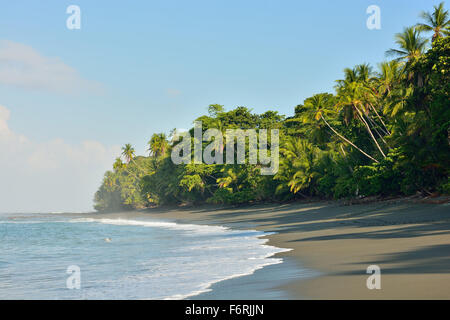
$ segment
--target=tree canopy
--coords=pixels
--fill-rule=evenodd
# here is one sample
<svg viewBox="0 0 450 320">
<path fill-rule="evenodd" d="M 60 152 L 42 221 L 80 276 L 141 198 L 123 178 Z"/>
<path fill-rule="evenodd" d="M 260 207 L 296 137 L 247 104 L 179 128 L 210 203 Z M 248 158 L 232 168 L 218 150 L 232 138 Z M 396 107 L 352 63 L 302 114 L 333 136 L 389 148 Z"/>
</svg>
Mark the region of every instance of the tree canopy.
<svg viewBox="0 0 450 320">
<path fill-rule="evenodd" d="M 118 157 L 111 171 L 107 171 L 94 200 L 96 210 L 115 210 L 146 207 L 160 204 L 206 203 L 236 204 L 263 201 L 283 201 L 313 197 L 328 198 L 399 195 L 445 193 L 450 193 L 448 174 L 450 161 L 450 59 L 449 16 L 442 3 L 430 13 L 424 12 L 419 15 L 423 21 L 412 27 L 408 27 L 395 36 L 396 47 L 386 52 L 395 59 L 381 62 L 377 68 L 364 63 L 344 70 L 342 78 L 336 81 L 335 92 L 316 94 L 295 107 L 293 116 L 286 117 L 273 110 L 258 114 L 243 105 L 228 111 L 222 105 L 212 104 L 207 109 L 207 113 L 197 118 L 203 125 L 202 131 L 213 128 L 223 133 L 228 129 L 278 129 L 280 133 L 280 170 L 273 176 L 260 175 L 261 164 L 185 164 L 175 165 L 170 158 L 171 151 L 179 142 L 173 138 L 174 130 L 168 137 L 163 133 L 155 133 L 149 140 L 149 157 L 136 156 L 133 146 L 126 144 L 122 150 L 123 161 Z M 217 144 L 214 152 L 223 152 L 226 141 Z M 423 38 L 422 33 L 430 32 L 431 39 Z M 202 142 L 204 148 L 210 143 Z"/>
</svg>

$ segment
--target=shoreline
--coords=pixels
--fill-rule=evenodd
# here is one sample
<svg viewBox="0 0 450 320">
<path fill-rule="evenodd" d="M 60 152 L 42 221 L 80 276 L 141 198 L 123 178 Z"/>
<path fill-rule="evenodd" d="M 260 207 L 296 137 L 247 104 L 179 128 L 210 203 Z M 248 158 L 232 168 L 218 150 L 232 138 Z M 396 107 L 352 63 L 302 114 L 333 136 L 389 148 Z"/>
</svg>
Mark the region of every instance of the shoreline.
<svg viewBox="0 0 450 320">
<path fill-rule="evenodd" d="M 181 223 L 194 223 L 212 225 L 220 225 L 238 229 L 244 227 L 265 232 L 277 232 L 263 237 L 268 239 L 267 245 L 294 250 L 277 254 L 273 257 L 288 258 L 309 270 L 316 271 L 321 275 L 306 279 L 300 278 L 281 285 L 279 289 L 286 291 L 291 299 L 450 299 L 450 206 L 448 202 L 441 204 L 418 203 L 407 199 L 399 199 L 365 204 L 345 205 L 335 202 L 322 202 L 279 204 L 263 204 L 234 208 L 223 208 L 211 206 L 205 206 L 194 208 L 155 208 L 138 211 L 113 214 L 123 217 L 132 216 L 137 214 L 159 219 L 172 220 Z M 367 277 L 366 268 L 371 264 L 379 265 L 381 269 L 381 290 L 369 290 L 366 286 Z M 110 214 L 95 213 L 96 217 Z"/>
<path fill-rule="evenodd" d="M 229 240 L 234 238 L 241 239 L 241 246 L 252 246 L 253 257 L 248 258 L 256 263 L 249 269 L 243 270 L 215 279 L 203 283 L 194 291 L 187 293 L 175 294 L 160 299 L 167 300 L 201 300 L 205 299 L 220 300 L 235 299 L 236 294 L 235 290 L 239 289 L 239 295 L 246 291 L 248 295 L 243 295 L 241 299 L 245 299 L 249 296 L 256 297 L 260 300 L 275 299 L 289 299 L 288 294 L 271 290 L 273 285 L 286 283 L 284 273 L 288 273 L 292 279 L 294 273 L 299 273 L 298 268 L 291 265 L 286 266 L 283 259 L 277 257 L 278 254 L 292 250 L 268 245 L 267 233 L 256 230 L 247 226 L 236 227 L 222 224 L 210 223 L 206 224 L 196 221 L 192 221 L 169 218 L 151 217 L 144 213 L 136 211 L 121 212 L 105 214 L 97 213 L 92 213 L 88 215 L 74 214 L 64 214 L 72 218 L 69 222 L 94 222 L 115 225 L 148 226 L 158 228 L 191 231 L 203 230 L 207 229 L 216 234 L 218 229 L 228 235 Z M 254 280 L 255 274 L 266 273 L 268 266 L 272 270 L 270 276 L 264 276 L 256 286 Z M 241 283 L 242 279 L 250 279 L 250 285 L 254 289 L 242 288 Z M 266 252 L 262 255 L 257 253 L 262 250 Z M 233 263 L 241 261 L 233 258 Z M 273 276 L 275 271 L 278 276 Z M 270 282 L 265 281 L 270 278 Z M 212 241 L 214 247 L 214 239 Z"/>
</svg>

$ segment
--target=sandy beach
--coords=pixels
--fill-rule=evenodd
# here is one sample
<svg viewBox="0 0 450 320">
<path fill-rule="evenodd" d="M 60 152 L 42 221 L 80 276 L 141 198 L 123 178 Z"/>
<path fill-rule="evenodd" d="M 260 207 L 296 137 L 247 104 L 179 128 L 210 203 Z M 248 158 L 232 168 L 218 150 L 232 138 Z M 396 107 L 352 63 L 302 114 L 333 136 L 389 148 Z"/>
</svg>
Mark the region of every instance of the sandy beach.
<svg viewBox="0 0 450 320">
<path fill-rule="evenodd" d="M 273 204 L 258 205 L 229 209 L 205 206 L 198 208 L 157 208 L 144 211 L 115 214 L 107 214 L 111 216 L 131 218 L 137 215 L 149 215 L 154 218 L 174 220 L 183 222 L 244 227 L 275 233 L 268 236 L 268 245 L 294 249 L 279 256 L 297 260 L 303 267 L 318 271 L 318 276 L 307 279 L 299 279 L 285 284 L 279 289 L 284 290 L 294 299 L 450 299 L 450 205 L 417 203 L 409 200 L 388 201 L 348 206 L 333 202 L 298 203 L 281 205 Z M 378 265 L 381 269 L 381 290 L 369 290 L 366 285 L 367 277 L 366 268 L 370 265 Z"/>
</svg>

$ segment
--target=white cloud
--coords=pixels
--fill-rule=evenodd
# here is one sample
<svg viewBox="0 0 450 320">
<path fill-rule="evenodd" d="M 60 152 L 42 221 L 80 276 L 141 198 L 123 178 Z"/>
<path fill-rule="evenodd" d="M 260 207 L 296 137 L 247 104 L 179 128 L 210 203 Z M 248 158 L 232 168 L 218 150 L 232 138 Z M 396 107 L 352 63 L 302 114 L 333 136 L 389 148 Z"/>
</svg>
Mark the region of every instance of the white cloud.
<svg viewBox="0 0 450 320">
<path fill-rule="evenodd" d="M 72 94 L 87 91 L 93 93 L 99 93 L 103 91 L 103 87 L 99 83 L 82 78 L 76 70 L 62 62 L 59 58 L 41 56 L 41 54 L 31 47 L 23 44 L 5 40 L 0 41 L 0 42 L 0 84 L 35 90 L 43 90 L 60 93 L 67 93 Z"/>
<path fill-rule="evenodd" d="M 107 147 L 96 141 L 85 141 L 76 145 L 69 144 L 60 139 L 56 139 L 42 143 L 36 142 L 29 138 L 14 132 L 9 128 L 8 123 L 11 111 L 0 105 L 0 212 L 33 212 L 70 211 L 83 211 L 92 210 L 92 201 L 94 194 L 101 182 L 104 172 L 111 168 L 114 158 L 120 155 L 120 146 Z"/>
</svg>

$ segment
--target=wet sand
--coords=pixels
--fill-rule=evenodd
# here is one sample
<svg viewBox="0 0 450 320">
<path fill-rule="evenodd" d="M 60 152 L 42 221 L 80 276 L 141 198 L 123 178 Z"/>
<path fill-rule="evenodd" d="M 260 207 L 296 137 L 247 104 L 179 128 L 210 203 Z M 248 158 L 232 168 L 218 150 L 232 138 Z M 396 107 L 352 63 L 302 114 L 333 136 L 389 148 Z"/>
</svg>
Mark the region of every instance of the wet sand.
<svg viewBox="0 0 450 320">
<path fill-rule="evenodd" d="M 268 236 L 268 244 L 294 250 L 278 255 L 298 262 L 303 267 L 316 271 L 317 276 L 307 279 L 300 277 L 282 285 L 276 289 L 286 291 L 291 299 L 450 299 L 450 204 L 428 204 L 418 203 L 408 200 L 390 201 L 346 206 L 333 202 L 299 203 L 278 205 L 274 204 L 264 204 L 238 208 L 219 208 L 211 206 L 204 206 L 197 208 L 159 208 L 136 212 L 113 214 L 122 217 L 130 217 L 143 214 L 154 218 L 174 220 L 182 222 L 225 225 L 239 228 L 243 227 L 277 233 Z M 381 290 L 369 290 L 365 284 L 370 275 L 365 272 L 369 265 L 378 265 L 381 269 Z M 267 281 L 271 281 L 269 275 Z"/>
</svg>

